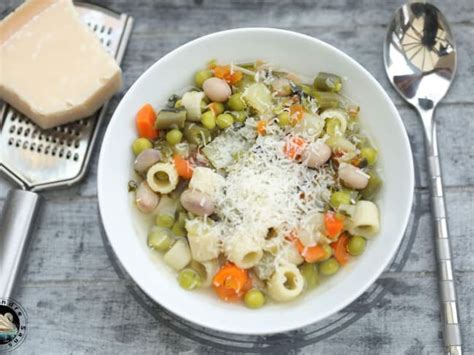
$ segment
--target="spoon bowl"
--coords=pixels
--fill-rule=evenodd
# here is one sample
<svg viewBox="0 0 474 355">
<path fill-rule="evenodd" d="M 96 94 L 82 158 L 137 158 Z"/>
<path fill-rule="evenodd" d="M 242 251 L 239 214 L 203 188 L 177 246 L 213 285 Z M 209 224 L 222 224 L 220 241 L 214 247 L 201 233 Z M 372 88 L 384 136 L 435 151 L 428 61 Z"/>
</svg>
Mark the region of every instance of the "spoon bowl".
<svg viewBox="0 0 474 355">
<path fill-rule="evenodd" d="M 393 19 L 389 26 L 384 46 L 384 63 L 387 74 L 392 84 L 399 94 L 418 111 L 423 123 L 424 128 L 432 197 L 432 210 L 434 218 L 436 255 L 443 327 L 443 338 L 447 354 L 462 354 L 461 338 L 452 263 L 444 195 L 440 163 L 437 144 L 436 123 L 433 118 L 435 108 L 446 94 L 454 78 L 456 67 L 456 51 L 453 37 L 447 21 L 439 9 L 432 5 L 424 2 L 415 2 L 409 4 L 405 4 L 396 11 Z"/>
<path fill-rule="evenodd" d="M 416 108 L 429 109 L 435 107 L 440 100 L 445 96 L 453 80 L 456 69 L 456 52 L 453 37 L 447 21 L 441 12 L 432 4 L 416 2 L 402 6 L 397 10 L 389 27 L 384 47 L 384 57 L 387 73 L 394 87 L 402 97 Z"/>
</svg>

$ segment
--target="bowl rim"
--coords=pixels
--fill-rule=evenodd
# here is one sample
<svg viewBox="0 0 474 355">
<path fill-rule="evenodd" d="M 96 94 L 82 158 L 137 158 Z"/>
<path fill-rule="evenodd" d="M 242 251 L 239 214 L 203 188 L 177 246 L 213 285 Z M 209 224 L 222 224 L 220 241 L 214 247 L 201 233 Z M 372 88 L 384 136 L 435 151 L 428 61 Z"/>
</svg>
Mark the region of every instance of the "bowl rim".
<svg viewBox="0 0 474 355">
<path fill-rule="evenodd" d="M 321 40 L 305 34 L 289 30 L 266 27 L 245 27 L 236 28 L 210 33 L 187 42 L 170 51 L 148 67 L 134 82 L 126 92 L 115 109 L 103 138 L 99 156 L 97 176 L 97 190 L 100 219 L 109 242 L 121 266 L 139 288 L 150 298 L 171 313 L 193 324 L 224 333 L 244 335 L 265 335 L 281 333 L 299 329 L 322 320 L 343 309 L 360 297 L 380 276 L 392 260 L 402 241 L 406 231 L 413 204 L 414 184 L 414 170 L 413 155 L 406 128 L 393 102 L 385 90 L 372 74 L 354 59 L 339 49 Z M 386 259 L 382 261 L 377 271 L 373 273 L 368 277 L 363 286 L 357 289 L 334 309 L 322 313 L 317 319 L 309 317 L 295 324 L 277 327 L 273 325 L 273 330 L 249 331 L 240 328 L 236 329 L 223 324 L 219 327 L 199 322 L 198 317 L 192 317 L 187 313 L 172 307 L 165 303 L 159 302 L 148 291 L 146 285 L 142 285 L 133 275 L 133 271 L 121 259 L 117 247 L 109 236 L 109 228 L 104 218 L 103 210 L 105 202 L 101 202 L 104 188 L 103 177 L 104 156 L 103 151 L 110 138 L 110 124 L 121 110 L 125 99 L 140 83 L 146 79 L 148 73 L 172 56 L 193 45 L 237 32 L 250 34 L 256 32 L 279 34 L 311 41 L 318 45 L 329 49 L 350 62 L 364 73 L 365 78 L 372 83 L 387 101 L 391 113 L 396 119 L 396 123 L 402 133 L 403 140 L 399 143 L 404 146 L 411 158 L 406 161 L 409 167 L 409 178 L 407 182 L 408 207 L 399 219 L 404 227 L 398 237 L 397 244 Z"/>
</svg>

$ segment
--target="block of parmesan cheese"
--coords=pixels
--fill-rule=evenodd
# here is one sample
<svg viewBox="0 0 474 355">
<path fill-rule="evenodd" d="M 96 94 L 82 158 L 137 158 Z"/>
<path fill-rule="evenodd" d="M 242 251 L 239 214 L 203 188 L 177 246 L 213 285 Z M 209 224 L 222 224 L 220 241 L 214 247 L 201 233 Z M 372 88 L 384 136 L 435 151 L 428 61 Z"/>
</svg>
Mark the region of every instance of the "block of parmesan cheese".
<svg viewBox="0 0 474 355">
<path fill-rule="evenodd" d="M 75 10 L 71 0 L 28 0 L 0 23 L 0 97 L 27 116 L 44 129 L 64 124 L 91 115 L 122 86 L 121 71 L 114 59 L 104 49 L 92 31 L 83 24 Z"/>
</svg>

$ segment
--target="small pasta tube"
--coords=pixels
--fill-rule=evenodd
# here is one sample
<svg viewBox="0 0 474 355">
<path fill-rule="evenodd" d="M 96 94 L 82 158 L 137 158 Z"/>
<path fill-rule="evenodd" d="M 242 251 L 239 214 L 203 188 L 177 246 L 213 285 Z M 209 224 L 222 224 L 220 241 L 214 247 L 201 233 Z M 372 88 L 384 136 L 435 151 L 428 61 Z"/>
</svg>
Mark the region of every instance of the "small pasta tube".
<svg viewBox="0 0 474 355">
<path fill-rule="evenodd" d="M 225 181 L 224 177 L 216 173 L 211 169 L 204 167 L 195 167 L 193 173 L 193 175 L 189 183 L 189 188 L 208 194 L 210 197 L 214 196 L 217 190 L 222 186 Z"/>
<path fill-rule="evenodd" d="M 163 258 L 166 264 L 178 271 L 182 269 L 191 262 L 191 253 L 188 244 L 183 237 L 182 239 L 177 240 L 173 246 L 165 253 Z"/>
<path fill-rule="evenodd" d="M 285 264 L 287 265 L 282 265 L 276 268 L 275 272 L 267 283 L 268 292 L 271 298 L 275 300 L 275 301 L 284 302 L 292 300 L 302 293 L 304 286 L 304 279 L 298 268 L 292 264 Z"/>
<path fill-rule="evenodd" d="M 201 219 L 186 220 L 185 226 L 190 247 L 193 259 L 197 261 L 202 262 L 217 258 L 220 252 L 219 229 L 217 225 L 210 225 Z"/>
<path fill-rule="evenodd" d="M 199 262 L 194 259 L 191 263 L 191 267 L 199 273 L 202 279 L 202 286 L 207 287 L 211 286 L 214 275 L 216 274 L 219 268 L 219 263 L 217 259 L 213 259 L 207 261 Z"/>
<path fill-rule="evenodd" d="M 354 214 L 351 218 L 348 228 L 349 232 L 354 235 L 359 235 L 367 238 L 372 237 L 379 232 L 380 228 L 379 213 L 378 208 L 373 202 L 361 200 L 362 201 L 357 202 Z"/>
<path fill-rule="evenodd" d="M 147 173 L 147 182 L 149 186 L 153 191 L 158 192 L 162 194 L 167 194 L 174 190 L 177 186 L 179 180 L 177 172 L 173 164 L 167 163 L 157 163 L 150 167 Z"/>
<path fill-rule="evenodd" d="M 244 233 L 234 236 L 227 244 L 225 248 L 226 254 L 228 259 L 239 267 L 245 269 L 251 268 L 257 264 L 261 259 L 263 255 L 263 251 L 261 243 L 258 243 L 255 239 L 251 237 Z"/>
</svg>

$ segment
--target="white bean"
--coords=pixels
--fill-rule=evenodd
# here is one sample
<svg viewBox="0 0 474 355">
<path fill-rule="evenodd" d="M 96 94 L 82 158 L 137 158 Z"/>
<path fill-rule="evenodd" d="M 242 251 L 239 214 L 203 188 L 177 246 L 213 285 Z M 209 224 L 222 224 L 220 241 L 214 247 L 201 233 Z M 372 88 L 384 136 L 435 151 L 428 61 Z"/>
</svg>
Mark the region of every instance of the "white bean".
<svg viewBox="0 0 474 355">
<path fill-rule="evenodd" d="M 230 87 L 227 82 L 219 78 L 214 77 L 206 80 L 203 84 L 203 88 L 204 92 L 208 98 L 212 101 L 217 102 L 225 102 L 230 96 L 232 92 Z"/>
<path fill-rule="evenodd" d="M 161 153 L 157 150 L 153 149 L 146 149 L 140 153 L 137 157 L 134 163 L 134 168 L 137 172 L 141 174 L 146 172 L 147 169 L 153 165 L 159 161 L 160 161 L 161 157 Z"/>
<path fill-rule="evenodd" d="M 306 146 L 302 153 L 302 163 L 307 166 L 311 168 L 317 168 L 327 162 L 331 156 L 331 149 L 328 145 L 321 141 L 317 141 Z"/>
<path fill-rule="evenodd" d="M 211 215 L 214 211 L 214 203 L 209 195 L 196 190 L 188 189 L 183 192 L 180 198 L 180 201 L 183 207 L 188 211 L 192 213 L 200 216 L 207 215 Z"/>
<path fill-rule="evenodd" d="M 341 163 L 338 170 L 338 174 L 343 184 L 347 187 L 359 190 L 364 189 L 367 185 L 369 180 L 369 176 L 360 169 L 350 164 L 345 163 Z"/>
<path fill-rule="evenodd" d="M 136 191 L 136 201 L 137 207 L 141 212 L 146 213 L 150 213 L 155 209 L 158 204 L 160 199 L 158 194 L 151 190 L 146 181 L 141 182 Z"/>
</svg>

